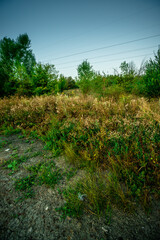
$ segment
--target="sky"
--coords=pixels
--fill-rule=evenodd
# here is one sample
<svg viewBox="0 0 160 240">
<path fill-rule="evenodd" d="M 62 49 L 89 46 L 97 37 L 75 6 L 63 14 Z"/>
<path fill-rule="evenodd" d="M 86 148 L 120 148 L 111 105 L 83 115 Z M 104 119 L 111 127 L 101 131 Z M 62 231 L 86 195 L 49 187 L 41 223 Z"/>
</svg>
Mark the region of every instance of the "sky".
<svg viewBox="0 0 160 240">
<path fill-rule="evenodd" d="M 64 75 L 73 77 L 77 76 L 77 67 L 85 60 L 89 61 L 95 71 L 99 71 L 100 73 L 113 74 L 115 69 L 120 73 L 120 64 L 124 61 L 128 62 L 133 61 L 139 69 L 141 62 L 154 57 L 154 53 L 156 53 L 160 44 L 160 0 L 26 0 L 0 0 L 0 39 L 7 37 L 15 40 L 19 34 L 27 33 L 31 41 L 31 48 L 38 62 L 54 64 L 59 73 Z"/>
</svg>

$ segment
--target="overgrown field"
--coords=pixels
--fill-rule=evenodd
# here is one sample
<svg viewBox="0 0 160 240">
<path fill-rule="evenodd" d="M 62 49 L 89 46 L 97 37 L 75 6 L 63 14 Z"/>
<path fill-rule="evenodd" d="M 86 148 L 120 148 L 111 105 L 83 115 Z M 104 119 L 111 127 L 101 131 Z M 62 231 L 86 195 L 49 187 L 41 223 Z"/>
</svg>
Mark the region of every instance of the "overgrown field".
<svg viewBox="0 0 160 240">
<path fill-rule="evenodd" d="M 150 101 L 144 98 L 137 97 L 130 95 L 120 95 L 118 98 L 110 97 L 98 99 L 91 96 L 82 95 L 70 97 L 63 95 L 57 96 L 44 96 L 28 98 L 22 97 L 17 97 L 5 98 L 0 100 L 0 121 L 1 133 L 5 133 L 16 132 L 18 128 L 24 133 L 30 134 L 35 137 L 40 137 L 46 144 L 46 149 L 52 150 L 53 156 L 64 155 L 66 160 L 78 168 L 84 169 L 87 173 L 83 178 L 66 189 L 64 193 L 66 200 L 66 205 L 59 210 L 66 214 L 76 215 L 81 213 L 85 209 L 97 214 L 105 211 L 109 214 L 111 205 L 126 209 L 131 209 L 140 203 L 146 207 L 152 200 L 152 198 L 158 198 L 160 191 L 160 163 L 160 100 L 156 99 Z"/>
</svg>

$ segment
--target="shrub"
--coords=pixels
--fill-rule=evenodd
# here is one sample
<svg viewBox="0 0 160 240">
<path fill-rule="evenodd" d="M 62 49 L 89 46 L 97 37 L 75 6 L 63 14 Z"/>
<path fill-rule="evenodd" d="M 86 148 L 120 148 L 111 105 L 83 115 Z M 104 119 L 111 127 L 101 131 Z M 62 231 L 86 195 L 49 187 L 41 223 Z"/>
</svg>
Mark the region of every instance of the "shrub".
<svg viewBox="0 0 160 240">
<path fill-rule="evenodd" d="M 144 77 L 145 84 L 146 88 L 146 92 L 148 97 L 156 97 L 160 96 L 160 48 L 157 53 L 157 55 L 155 55 L 155 59 L 154 60 L 150 59 L 150 60 L 146 65 L 146 73 Z"/>
</svg>

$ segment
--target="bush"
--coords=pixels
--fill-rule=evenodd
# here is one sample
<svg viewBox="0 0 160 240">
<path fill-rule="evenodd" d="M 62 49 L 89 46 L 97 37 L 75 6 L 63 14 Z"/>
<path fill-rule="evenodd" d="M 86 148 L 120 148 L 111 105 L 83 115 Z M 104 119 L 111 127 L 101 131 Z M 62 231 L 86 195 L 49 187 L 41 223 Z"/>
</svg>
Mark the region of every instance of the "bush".
<svg viewBox="0 0 160 240">
<path fill-rule="evenodd" d="M 150 97 L 159 97 L 160 95 L 160 48 L 157 53 L 157 55 L 155 55 L 155 59 L 153 60 L 149 59 L 151 60 L 146 65 L 146 73 L 144 77 L 145 84 L 147 96 Z"/>
</svg>

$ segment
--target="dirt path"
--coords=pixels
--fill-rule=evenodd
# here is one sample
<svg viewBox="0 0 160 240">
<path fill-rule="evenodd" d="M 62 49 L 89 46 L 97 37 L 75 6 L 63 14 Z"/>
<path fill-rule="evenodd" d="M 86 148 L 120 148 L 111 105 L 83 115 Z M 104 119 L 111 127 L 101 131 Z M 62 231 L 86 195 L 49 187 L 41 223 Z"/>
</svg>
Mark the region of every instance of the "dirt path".
<svg viewBox="0 0 160 240">
<path fill-rule="evenodd" d="M 64 204 L 63 194 L 62 196 L 57 189 L 63 189 L 69 182 L 64 178 L 56 185 L 54 189 L 46 187 L 45 185 L 40 186 L 38 185 L 32 186 L 35 194 L 32 198 L 28 198 L 24 200 L 20 201 L 21 193 L 15 190 L 14 184 L 16 180 L 28 175 L 26 167 L 47 159 L 52 157 L 43 148 L 43 144 L 37 140 L 28 140 L 19 135 L 13 135 L 8 137 L 0 136 L 0 159 L 1 163 L 8 160 L 13 156 L 21 157 L 22 156 L 25 158 L 16 170 L 14 170 L 14 165 L 10 166 L 11 169 L 4 169 L 1 165 L 0 170 L 0 240 L 17 240 L 21 239 L 26 240 L 52 240 L 56 239 L 79 240 L 88 240 L 93 239 L 102 240 L 106 239 L 111 240 L 143 240 L 156 240 L 160 239 L 160 223 L 158 205 L 159 204 L 155 203 L 153 209 L 149 216 L 145 215 L 143 211 L 138 209 L 134 215 L 123 213 L 117 210 L 112 210 L 112 216 L 110 224 L 104 217 L 99 219 L 93 215 L 85 214 L 81 217 L 79 219 L 67 217 L 65 220 L 61 220 L 60 213 L 54 209 L 61 206 Z M 62 157 L 58 159 L 54 159 L 56 166 L 64 171 L 67 167 L 67 166 Z M 74 182 L 74 177 L 69 180 Z"/>
</svg>

